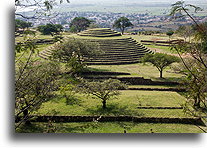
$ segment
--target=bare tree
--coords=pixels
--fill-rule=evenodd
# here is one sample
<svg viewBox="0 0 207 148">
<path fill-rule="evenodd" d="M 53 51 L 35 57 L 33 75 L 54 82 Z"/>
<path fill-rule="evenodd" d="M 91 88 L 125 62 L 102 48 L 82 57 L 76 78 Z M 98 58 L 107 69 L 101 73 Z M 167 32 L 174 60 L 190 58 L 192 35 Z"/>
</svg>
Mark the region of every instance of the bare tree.
<svg viewBox="0 0 207 148">
<path fill-rule="evenodd" d="M 187 38 L 188 38 L 188 42 L 191 42 L 191 36 L 193 36 L 193 30 L 192 26 L 180 26 L 177 31 L 177 32 L 180 36 L 184 38 L 184 41 L 187 42 Z"/>
<path fill-rule="evenodd" d="M 37 109 L 42 103 L 46 101 L 51 97 L 51 93 L 53 89 L 56 84 L 55 81 L 57 76 L 59 72 L 59 67 L 57 64 L 49 62 L 37 62 L 34 57 L 35 53 L 37 52 L 36 37 L 35 31 L 29 31 L 24 32 L 24 36 L 23 41 L 15 43 L 15 117 L 17 122 L 14 127 L 17 128 L 23 123 L 30 123 L 29 121 L 31 113 Z M 15 6 L 16 10 L 15 13 L 15 17 L 20 17 L 27 20 L 30 19 L 39 19 L 44 13 L 44 17 L 48 15 L 45 11 L 50 12 L 55 4 L 55 0 L 15 0 Z M 24 10 L 30 8 L 34 12 L 32 16 L 25 15 L 25 14 L 20 12 L 19 9 L 23 9 Z M 64 1 L 60 0 L 60 4 Z"/>
<path fill-rule="evenodd" d="M 193 42 L 189 43 L 181 41 L 178 42 L 172 46 L 177 52 L 183 64 L 185 69 L 179 72 L 185 73 L 184 74 L 186 75 L 186 79 L 185 83 L 187 83 L 186 88 L 188 91 L 188 100 L 192 100 L 193 98 L 193 107 L 197 109 L 202 108 L 206 108 L 207 98 L 206 92 L 207 90 L 207 37 L 207 26 L 203 24 L 199 24 L 193 17 L 189 12 L 190 9 L 194 9 L 195 12 L 202 10 L 201 8 L 190 4 L 186 4 L 182 1 L 179 1 L 172 5 L 172 8 L 171 15 L 173 15 L 179 12 L 179 13 L 184 14 L 181 16 L 185 17 L 186 16 L 191 18 L 195 25 L 195 33 L 194 37 Z M 181 55 L 182 53 L 186 53 L 190 56 L 191 60 L 187 59 L 187 60 L 182 57 Z"/>
<path fill-rule="evenodd" d="M 26 19 L 39 19 L 43 16 L 51 16 L 53 12 L 51 12 L 51 11 L 56 4 L 57 6 L 57 1 L 55 0 L 15 0 L 15 15 L 16 17 L 20 17 Z M 30 10 L 32 13 L 32 15 L 23 13 L 21 13 L 27 10 Z M 60 5 L 62 2 L 63 4 L 63 0 L 59 0 Z M 67 0 L 65 1 L 69 3 L 69 0 Z"/>
</svg>

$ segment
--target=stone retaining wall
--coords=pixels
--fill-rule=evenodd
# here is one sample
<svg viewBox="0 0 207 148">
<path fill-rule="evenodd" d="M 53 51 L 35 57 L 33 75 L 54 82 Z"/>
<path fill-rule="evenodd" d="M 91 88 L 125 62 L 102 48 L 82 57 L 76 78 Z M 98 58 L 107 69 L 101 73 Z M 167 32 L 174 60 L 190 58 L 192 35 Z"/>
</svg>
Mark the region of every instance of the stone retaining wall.
<svg viewBox="0 0 207 148">
<path fill-rule="evenodd" d="M 139 109 L 183 109 L 183 107 L 161 107 L 147 106 L 140 106 L 136 108 Z"/>
<path fill-rule="evenodd" d="M 181 92 L 185 92 L 186 90 L 186 89 L 172 88 L 128 88 L 128 90 L 138 90 L 151 91 L 170 91 Z"/>
<path fill-rule="evenodd" d="M 117 79 L 121 81 L 122 82 L 126 83 L 130 85 L 167 85 L 171 86 L 175 85 L 179 85 L 179 83 L 175 82 L 165 82 L 157 81 L 153 81 L 150 79 L 145 79 L 142 77 L 112 77 L 108 76 L 110 77 L 106 77 L 102 76 L 104 77 L 88 76 L 84 76 L 84 78 L 89 79 L 97 80 L 106 79 L 112 78 L 113 79 Z"/>
<path fill-rule="evenodd" d="M 148 123 L 179 123 L 186 124 L 205 125 L 202 121 L 201 118 L 173 118 L 149 117 L 145 117 L 127 116 L 33 116 L 33 119 L 32 117 L 31 122 L 45 122 L 52 121 L 57 123 L 60 122 L 66 122 L 64 123 L 71 122 L 91 122 L 95 121 L 102 122 L 117 122 L 115 121 L 124 122 L 129 122 Z M 18 119 L 16 119 L 16 122 L 21 121 Z"/>
</svg>

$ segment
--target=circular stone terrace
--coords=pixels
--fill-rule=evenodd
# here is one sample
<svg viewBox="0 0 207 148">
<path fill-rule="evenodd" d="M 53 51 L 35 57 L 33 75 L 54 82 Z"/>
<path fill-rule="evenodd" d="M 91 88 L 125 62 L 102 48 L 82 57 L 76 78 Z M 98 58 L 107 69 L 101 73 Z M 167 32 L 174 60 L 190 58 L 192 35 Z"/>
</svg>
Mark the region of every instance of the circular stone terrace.
<svg viewBox="0 0 207 148">
<path fill-rule="evenodd" d="M 81 32 L 76 35 L 72 35 L 71 37 L 77 38 L 90 41 L 90 42 L 94 42 L 99 43 L 100 47 L 100 49 L 105 52 L 104 53 L 100 55 L 93 57 L 89 60 L 85 62 L 89 65 L 114 65 L 129 64 L 136 63 L 140 62 L 140 58 L 144 56 L 147 53 L 152 53 L 152 51 L 151 51 L 141 44 L 139 43 L 135 40 L 131 38 L 122 36 L 121 33 L 115 31 L 110 29 L 111 28 L 95 28 L 97 29 L 92 29 L 86 30 Z M 48 59 L 48 56 L 52 54 L 49 48 L 39 53 L 39 56 Z"/>
</svg>

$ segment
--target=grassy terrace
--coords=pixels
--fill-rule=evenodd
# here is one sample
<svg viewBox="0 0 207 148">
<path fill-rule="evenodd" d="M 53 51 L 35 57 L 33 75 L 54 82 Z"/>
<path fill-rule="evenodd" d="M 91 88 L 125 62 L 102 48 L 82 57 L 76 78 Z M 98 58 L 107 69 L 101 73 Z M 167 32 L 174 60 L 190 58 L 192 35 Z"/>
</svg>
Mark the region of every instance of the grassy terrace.
<svg viewBox="0 0 207 148">
<path fill-rule="evenodd" d="M 181 96 L 175 92 L 162 92 L 162 93 L 155 91 L 139 91 L 123 90 L 118 98 L 110 100 L 106 103 L 108 107 L 107 110 L 103 110 L 101 105 L 101 100 L 91 98 L 80 94 L 76 95 L 76 100 L 72 101 L 70 105 L 66 105 L 66 101 L 65 98 L 57 98 L 43 104 L 36 114 L 45 115 L 53 115 L 55 111 L 58 115 L 117 115 L 130 115 L 135 116 L 158 117 L 186 117 L 182 109 L 163 110 L 159 109 L 137 109 L 138 106 L 157 106 L 166 107 L 164 106 L 171 107 L 179 107 L 185 102 L 185 98 Z"/>
<path fill-rule="evenodd" d="M 125 72 L 132 74 L 130 75 L 126 75 L 126 77 L 140 77 L 149 78 L 153 80 L 165 81 L 169 81 L 179 80 L 182 76 L 181 74 L 177 74 L 173 72 L 174 71 L 170 69 L 172 68 L 166 68 L 163 73 L 163 75 L 165 79 L 159 79 L 159 72 L 156 67 L 154 67 L 150 64 L 145 64 L 145 65 L 141 63 L 136 63 L 138 64 L 119 65 L 90 65 L 89 67 L 98 71 L 104 70 L 105 71 Z"/>
</svg>

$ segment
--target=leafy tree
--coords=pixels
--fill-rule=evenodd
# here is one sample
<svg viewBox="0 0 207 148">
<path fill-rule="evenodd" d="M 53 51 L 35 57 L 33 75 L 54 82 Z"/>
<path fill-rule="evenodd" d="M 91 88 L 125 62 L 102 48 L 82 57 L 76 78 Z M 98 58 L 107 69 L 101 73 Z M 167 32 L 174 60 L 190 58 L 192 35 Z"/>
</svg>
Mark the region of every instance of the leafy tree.
<svg viewBox="0 0 207 148">
<path fill-rule="evenodd" d="M 120 94 L 120 92 L 118 90 L 121 88 L 125 88 L 126 86 L 118 80 L 113 79 L 109 79 L 102 82 L 96 81 L 94 81 L 90 82 L 86 80 L 82 80 L 82 81 L 78 88 L 79 88 L 79 91 L 86 94 L 91 95 L 95 98 L 103 100 L 102 101 L 102 108 L 105 109 L 106 109 L 106 101 Z"/>
<path fill-rule="evenodd" d="M 84 17 L 75 17 L 71 22 L 70 24 L 71 32 L 80 32 L 87 29 L 87 27 L 91 26 L 90 25 L 93 21 L 90 20 Z"/>
<path fill-rule="evenodd" d="M 19 19 L 15 19 L 15 30 L 22 29 L 23 29 L 23 30 L 27 28 L 32 27 L 32 23 L 31 22 L 27 22 Z"/>
<path fill-rule="evenodd" d="M 19 36 L 20 34 L 24 34 L 25 32 L 25 34 L 32 31 L 32 30 L 27 29 L 30 27 L 32 27 L 32 23 L 31 22 L 27 22 L 19 19 L 15 19 L 15 36 Z"/>
<path fill-rule="evenodd" d="M 61 34 L 59 33 L 63 31 L 63 26 L 59 24 L 45 24 L 47 25 L 42 25 L 38 26 L 37 30 L 39 31 L 44 35 L 50 35 L 55 36 L 53 35 Z"/>
<path fill-rule="evenodd" d="M 154 64 L 152 65 L 154 66 L 159 70 L 160 74 L 160 78 L 163 78 L 163 70 L 170 65 L 175 62 L 179 62 L 180 61 L 178 57 L 173 56 L 161 53 L 156 53 L 154 54 L 146 54 L 142 59 L 142 60 L 144 63 L 147 62 Z"/>
<path fill-rule="evenodd" d="M 121 30 L 122 34 L 124 34 L 125 29 L 128 27 L 133 26 L 133 25 L 129 20 L 128 18 L 124 17 L 120 17 L 119 19 L 114 22 L 113 27 L 118 28 Z"/>
<path fill-rule="evenodd" d="M 182 14 L 182 17 L 189 17 L 194 23 L 194 29 L 195 33 L 194 37 L 193 42 L 189 43 L 185 42 L 179 42 L 173 45 L 172 48 L 176 50 L 182 62 L 184 67 L 180 70 L 179 71 L 184 74 L 186 75 L 185 87 L 186 87 L 188 95 L 187 94 L 188 101 L 187 103 L 191 102 L 192 99 L 193 101 L 192 105 L 195 110 L 207 107 L 206 103 L 207 93 L 206 95 L 207 85 L 207 33 L 207 29 L 206 25 L 198 23 L 194 18 L 189 12 L 190 9 L 194 9 L 195 13 L 196 12 L 203 10 L 199 7 L 189 4 L 187 4 L 183 1 L 179 1 L 172 5 L 171 14 L 171 15 L 175 15 L 178 12 Z M 189 55 L 189 59 L 185 59 L 181 56 L 183 52 Z M 185 108 L 190 112 L 193 113 L 193 110 L 190 109 L 190 107 Z"/>
<path fill-rule="evenodd" d="M 77 33 L 78 32 L 76 27 L 75 26 L 71 26 L 70 28 L 70 32 L 75 33 Z"/>
<path fill-rule="evenodd" d="M 171 30 L 165 33 L 167 34 L 165 35 L 169 36 L 169 41 L 171 37 L 174 33 L 175 32 Z"/>
<path fill-rule="evenodd" d="M 72 73 L 76 73 L 82 71 L 86 66 L 85 62 L 94 56 L 95 56 L 101 53 L 101 51 L 98 44 L 97 43 L 93 43 L 83 40 L 72 38 L 67 38 L 60 43 L 56 43 L 55 45 L 51 47 L 54 52 L 53 53 L 52 59 L 54 59 L 64 63 L 68 63 L 66 65 L 70 67 Z"/>
</svg>

